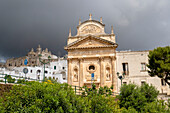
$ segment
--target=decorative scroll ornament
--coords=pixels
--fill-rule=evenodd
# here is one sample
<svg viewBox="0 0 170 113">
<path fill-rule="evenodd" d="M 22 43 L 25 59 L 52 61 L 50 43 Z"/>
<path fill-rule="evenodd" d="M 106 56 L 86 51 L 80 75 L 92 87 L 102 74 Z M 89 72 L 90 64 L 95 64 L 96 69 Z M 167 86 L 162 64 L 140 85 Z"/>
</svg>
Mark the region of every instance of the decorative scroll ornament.
<svg viewBox="0 0 170 113">
<path fill-rule="evenodd" d="M 100 27 L 99 27 L 95 25 L 94 25 L 90 24 L 92 25 L 87 25 L 83 27 L 80 31 L 81 34 L 90 34 L 101 33 L 101 31 Z"/>
</svg>

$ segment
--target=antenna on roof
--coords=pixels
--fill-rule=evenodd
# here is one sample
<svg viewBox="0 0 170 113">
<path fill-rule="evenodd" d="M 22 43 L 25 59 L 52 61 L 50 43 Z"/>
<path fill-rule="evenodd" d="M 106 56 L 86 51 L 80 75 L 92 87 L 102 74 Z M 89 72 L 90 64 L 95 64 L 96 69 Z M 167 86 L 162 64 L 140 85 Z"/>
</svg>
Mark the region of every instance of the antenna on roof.
<svg viewBox="0 0 170 113">
<path fill-rule="evenodd" d="M 71 37 L 71 27 L 69 30 L 69 37 Z"/>
<path fill-rule="evenodd" d="M 81 23 L 81 19 L 79 19 L 79 26 Z"/>
<path fill-rule="evenodd" d="M 114 34 L 113 30 L 113 26 L 111 26 L 111 34 Z"/>
<path fill-rule="evenodd" d="M 90 17 L 89 20 L 92 20 L 92 14 L 90 12 L 89 17 Z"/>
<path fill-rule="evenodd" d="M 102 23 L 102 17 L 100 17 L 100 23 Z"/>
</svg>

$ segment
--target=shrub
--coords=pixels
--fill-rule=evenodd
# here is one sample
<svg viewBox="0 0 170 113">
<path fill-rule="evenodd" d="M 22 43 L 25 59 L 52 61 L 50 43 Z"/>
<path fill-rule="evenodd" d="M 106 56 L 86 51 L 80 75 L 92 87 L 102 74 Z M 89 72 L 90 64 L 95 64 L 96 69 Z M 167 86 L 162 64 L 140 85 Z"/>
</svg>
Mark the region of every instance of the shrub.
<svg viewBox="0 0 170 113">
<path fill-rule="evenodd" d="M 169 107 L 164 104 L 164 101 L 160 100 L 161 101 L 156 101 L 149 103 L 146 104 L 142 109 L 143 112 L 148 113 L 169 113 L 170 111 Z"/>
<path fill-rule="evenodd" d="M 136 111 L 140 112 L 143 107 L 148 103 L 155 101 L 157 99 L 158 91 L 154 88 L 156 87 L 150 86 L 147 84 L 145 84 L 140 87 L 136 86 L 138 85 L 133 84 L 129 84 L 127 85 L 123 85 L 120 90 L 121 93 L 120 94 L 118 97 L 118 98 L 120 101 L 120 106 L 121 108 L 124 107 L 127 109 L 129 109 L 129 107 L 131 107 L 135 109 Z"/>
<path fill-rule="evenodd" d="M 74 92 L 71 87 L 70 87 L 66 84 L 48 84 L 35 82 L 31 82 L 27 85 L 15 85 L 13 86 L 11 91 L 7 94 L 6 94 L 5 98 L 1 98 L 0 101 L 0 111 L 9 112 L 64 112 L 88 112 L 89 108 L 88 102 L 87 98 L 81 98 L 80 96 L 76 96 L 74 93 Z"/>
<path fill-rule="evenodd" d="M 18 78 L 17 83 L 21 83 L 24 84 L 25 83 L 25 79 L 19 79 Z"/>
<path fill-rule="evenodd" d="M 7 75 L 7 79 L 8 83 L 15 83 L 15 78 L 12 78 L 11 75 Z"/>
</svg>

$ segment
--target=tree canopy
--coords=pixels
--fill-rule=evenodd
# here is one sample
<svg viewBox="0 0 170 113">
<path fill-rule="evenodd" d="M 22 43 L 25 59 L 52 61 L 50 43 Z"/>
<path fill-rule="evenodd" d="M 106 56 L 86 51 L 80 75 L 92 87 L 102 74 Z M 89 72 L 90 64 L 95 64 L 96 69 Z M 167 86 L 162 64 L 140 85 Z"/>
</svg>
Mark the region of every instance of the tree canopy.
<svg viewBox="0 0 170 113">
<path fill-rule="evenodd" d="M 170 77 L 170 46 L 165 46 L 167 47 L 159 47 L 155 49 L 152 51 L 150 51 L 148 56 L 149 58 L 149 64 L 147 65 L 150 70 L 148 71 L 150 76 L 157 76 L 161 78 L 169 85 L 170 85 L 170 81 L 169 83 Z"/>
</svg>

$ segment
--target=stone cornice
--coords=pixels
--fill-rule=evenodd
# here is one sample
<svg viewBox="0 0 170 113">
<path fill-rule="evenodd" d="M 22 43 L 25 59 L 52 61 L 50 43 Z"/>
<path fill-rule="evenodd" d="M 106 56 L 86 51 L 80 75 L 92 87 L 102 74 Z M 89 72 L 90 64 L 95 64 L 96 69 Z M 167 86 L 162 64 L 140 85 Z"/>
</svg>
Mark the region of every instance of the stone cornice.
<svg viewBox="0 0 170 113">
<path fill-rule="evenodd" d="M 72 48 L 64 47 L 65 50 L 80 49 L 90 49 L 103 48 L 110 48 L 110 47 L 114 48 L 115 46 L 115 48 L 119 45 L 115 44 L 113 45 L 100 46 L 86 47 L 70 47 Z"/>
<path fill-rule="evenodd" d="M 109 36 L 115 36 L 115 34 L 96 34 L 95 37 L 101 37 L 104 36 L 102 37 Z M 90 34 L 86 35 L 79 35 L 68 37 L 68 39 L 71 38 L 69 39 L 78 38 L 82 38 L 89 35 Z"/>
<path fill-rule="evenodd" d="M 99 60 L 104 60 L 104 58 L 111 58 L 112 57 L 114 60 L 115 56 L 89 56 L 88 55 L 84 57 L 82 56 L 73 56 L 72 58 L 72 55 L 69 59 L 68 57 L 67 60 L 74 60 L 72 59 L 82 60 L 94 58 L 99 58 Z"/>
</svg>

